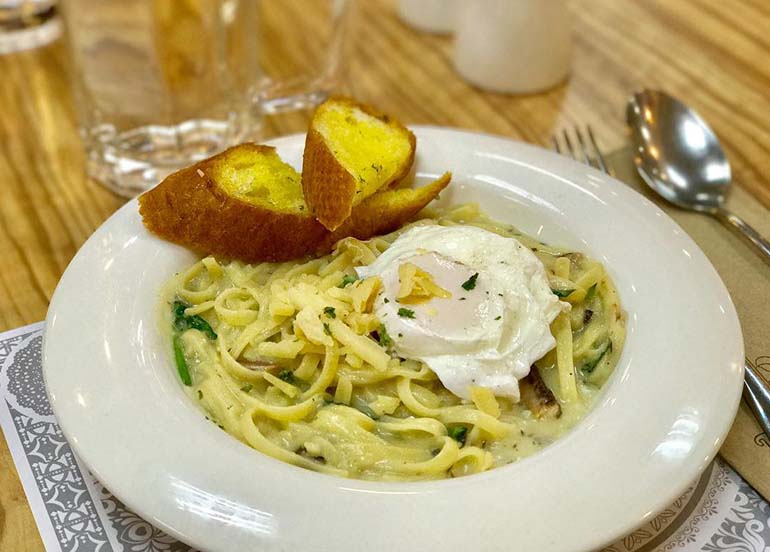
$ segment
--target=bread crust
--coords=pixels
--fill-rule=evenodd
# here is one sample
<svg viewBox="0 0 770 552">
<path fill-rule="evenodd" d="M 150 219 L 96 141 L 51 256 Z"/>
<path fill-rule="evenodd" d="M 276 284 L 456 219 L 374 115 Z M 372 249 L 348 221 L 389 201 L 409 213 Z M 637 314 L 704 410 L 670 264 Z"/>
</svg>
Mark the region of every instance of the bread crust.
<svg viewBox="0 0 770 552">
<path fill-rule="evenodd" d="M 367 198 L 356 198 L 357 184 L 354 177 L 339 162 L 314 124 L 315 113 L 308 130 L 303 157 L 302 183 L 304 196 L 312 214 L 327 228 L 335 231 L 351 214 L 352 208 Z M 410 154 L 390 180 L 383 182 L 380 189 L 392 187 L 408 174 L 414 161 L 416 146 L 416 139 L 413 133 L 396 120 L 370 106 L 342 96 L 336 96 L 329 99 L 317 109 L 316 114 L 325 105 L 331 103 L 344 104 L 351 109 L 359 109 L 365 113 L 401 131 L 410 143 Z"/>
<path fill-rule="evenodd" d="M 337 228 L 350 216 L 356 190 L 356 183 L 354 177 L 339 163 L 321 135 L 312 124 L 307 133 L 303 158 L 302 185 L 305 200 L 311 212 L 323 225 L 332 230 Z"/>
<path fill-rule="evenodd" d="M 249 262 L 284 261 L 297 259 L 310 255 L 328 253 L 337 241 L 348 236 L 364 239 L 396 229 L 427 205 L 449 182 L 451 175 L 447 174 L 437 181 L 417 189 L 386 190 L 375 194 L 354 208 L 349 218 L 334 232 L 328 230 L 310 214 L 278 212 L 240 200 L 227 194 L 212 178 L 214 165 L 225 160 L 233 148 L 172 174 L 154 188 L 139 197 L 139 209 L 146 227 L 159 237 L 202 253 Z M 249 148 L 256 153 L 271 153 L 275 148 L 253 144 L 243 144 L 235 148 Z"/>
<path fill-rule="evenodd" d="M 360 239 L 365 240 L 377 235 L 385 234 L 396 230 L 415 216 L 437 196 L 450 183 L 452 175 L 448 172 L 432 182 L 418 188 L 407 188 L 381 191 L 371 196 L 352 209 L 351 216 L 335 232 L 330 232 L 320 243 L 316 250 L 316 254 L 324 254 L 329 252 L 337 241 L 350 236 Z"/>
</svg>

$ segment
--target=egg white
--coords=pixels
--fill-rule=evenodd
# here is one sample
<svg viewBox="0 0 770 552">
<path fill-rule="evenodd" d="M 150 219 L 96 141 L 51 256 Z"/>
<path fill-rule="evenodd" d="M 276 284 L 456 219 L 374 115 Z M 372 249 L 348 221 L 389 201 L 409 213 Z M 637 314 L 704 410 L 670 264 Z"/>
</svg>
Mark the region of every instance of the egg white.
<svg viewBox="0 0 770 552">
<path fill-rule="evenodd" d="M 560 312 L 570 307 L 551 292 L 544 265 L 530 250 L 515 239 L 470 226 L 451 226 L 427 225 L 414 227 L 405 232 L 370 265 L 356 269 L 360 277 L 379 276 L 383 285 L 375 303 L 375 313 L 384 325 L 393 342 L 393 349 L 399 356 L 421 360 L 438 376 L 444 386 L 457 396 L 468 400 L 472 386 L 490 388 L 495 395 L 519 400 L 518 381 L 528 375 L 531 365 L 555 346 L 555 340 L 550 331 L 550 324 Z M 451 293 L 449 298 L 432 298 L 424 303 L 407 305 L 397 302 L 399 284 L 398 268 L 405 262 L 412 263 L 432 276 L 434 282 Z M 469 283 L 475 273 L 475 287 Z"/>
</svg>

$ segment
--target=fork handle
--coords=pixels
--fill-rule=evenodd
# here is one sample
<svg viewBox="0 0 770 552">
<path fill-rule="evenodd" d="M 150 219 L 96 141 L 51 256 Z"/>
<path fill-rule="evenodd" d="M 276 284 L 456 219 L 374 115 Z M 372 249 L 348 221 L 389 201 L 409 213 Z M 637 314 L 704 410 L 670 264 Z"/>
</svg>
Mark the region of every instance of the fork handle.
<svg viewBox="0 0 770 552">
<path fill-rule="evenodd" d="M 751 408 L 757 421 L 764 431 L 766 435 L 770 437 L 770 391 L 761 378 L 752 364 L 746 358 L 745 368 L 744 391 L 744 397 Z"/>
<path fill-rule="evenodd" d="M 724 223 L 736 229 L 748 239 L 764 257 L 765 261 L 770 262 L 770 243 L 766 240 L 751 226 L 738 216 L 724 208 L 720 208 L 714 212 L 715 216 Z"/>
</svg>

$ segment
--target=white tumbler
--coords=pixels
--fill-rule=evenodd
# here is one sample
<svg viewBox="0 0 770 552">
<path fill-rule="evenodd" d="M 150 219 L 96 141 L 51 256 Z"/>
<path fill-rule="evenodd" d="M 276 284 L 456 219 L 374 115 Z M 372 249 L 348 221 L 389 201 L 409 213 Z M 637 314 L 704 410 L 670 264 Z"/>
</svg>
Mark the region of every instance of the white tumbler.
<svg viewBox="0 0 770 552">
<path fill-rule="evenodd" d="M 457 7 L 463 0 L 398 0 L 398 13 L 401 19 L 410 25 L 422 31 L 439 34 L 446 34 L 454 31 L 454 24 Z"/>
<path fill-rule="evenodd" d="M 565 79 L 569 72 L 571 53 L 571 25 L 565 0 L 467 0 L 457 5 L 454 61 L 456 70 L 466 79 L 480 88 L 497 92 L 525 94 L 537 92 L 553 87 Z"/>
</svg>

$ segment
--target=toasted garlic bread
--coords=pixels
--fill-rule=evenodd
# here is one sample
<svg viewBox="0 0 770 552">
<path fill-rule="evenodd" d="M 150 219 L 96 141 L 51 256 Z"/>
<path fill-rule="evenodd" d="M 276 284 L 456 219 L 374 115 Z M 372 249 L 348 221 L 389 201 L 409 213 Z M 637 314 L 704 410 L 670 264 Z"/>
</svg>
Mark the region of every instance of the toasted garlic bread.
<svg viewBox="0 0 770 552">
<path fill-rule="evenodd" d="M 321 104 L 313 115 L 307 135 L 303 160 L 302 185 L 305 199 L 313 215 L 326 227 L 334 231 L 350 216 L 353 207 L 386 186 L 398 181 L 407 175 L 413 163 L 416 145 L 415 136 L 399 122 L 367 106 L 346 98 L 334 97 Z"/>
<path fill-rule="evenodd" d="M 242 144 L 172 174 L 156 187 L 139 197 L 140 211 L 146 228 L 162 238 L 198 251 L 250 262 L 293 260 L 307 255 L 328 253 L 337 241 L 348 236 L 364 239 L 395 230 L 416 214 L 447 186 L 451 178 L 449 173 L 421 188 L 384 190 L 371 196 L 354 208 L 349 218 L 334 232 L 328 230 L 311 215 L 303 199 L 299 173 L 280 159 L 273 148 L 254 144 Z"/>
</svg>

